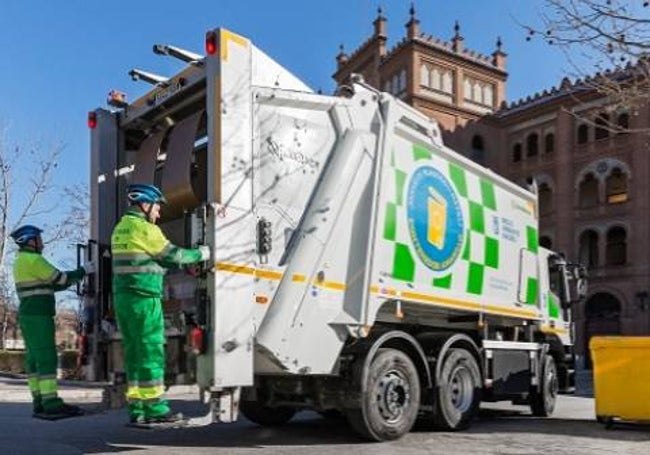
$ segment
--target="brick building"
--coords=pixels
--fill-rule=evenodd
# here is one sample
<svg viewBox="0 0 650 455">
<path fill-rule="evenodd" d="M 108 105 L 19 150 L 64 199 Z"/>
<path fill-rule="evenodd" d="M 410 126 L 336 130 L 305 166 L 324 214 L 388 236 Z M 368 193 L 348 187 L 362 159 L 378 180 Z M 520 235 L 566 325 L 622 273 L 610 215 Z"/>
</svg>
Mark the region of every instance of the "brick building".
<svg viewBox="0 0 650 455">
<path fill-rule="evenodd" d="M 586 366 L 591 365 L 586 346 L 592 334 L 650 334 L 649 265 L 650 230 L 648 213 L 650 161 L 647 137 L 641 133 L 626 133 L 625 130 L 650 126 L 650 111 L 647 107 L 630 112 L 607 105 L 605 98 L 592 90 L 585 81 L 572 82 L 566 78 L 557 86 L 513 103 L 505 101 L 507 56 L 498 38 L 493 54 L 486 56 L 466 49 L 459 25 L 455 24 L 453 37 L 447 42 L 424 34 L 412 6 L 404 37 L 389 49 L 385 18 L 380 10 L 371 36 L 350 54 L 340 51 L 336 58 L 337 70 L 333 76 L 339 85 L 345 84 L 352 73 L 361 74 L 369 84 L 391 93 L 439 122 L 447 145 L 518 183 L 534 177 L 538 186 L 540 220 L 540 244 L 565 254 L 569 259 L 589 266 L 589 295 L 585 302 L 574 310 L 577 336 L 576 352 L 585 356 Z"/>
</svg>

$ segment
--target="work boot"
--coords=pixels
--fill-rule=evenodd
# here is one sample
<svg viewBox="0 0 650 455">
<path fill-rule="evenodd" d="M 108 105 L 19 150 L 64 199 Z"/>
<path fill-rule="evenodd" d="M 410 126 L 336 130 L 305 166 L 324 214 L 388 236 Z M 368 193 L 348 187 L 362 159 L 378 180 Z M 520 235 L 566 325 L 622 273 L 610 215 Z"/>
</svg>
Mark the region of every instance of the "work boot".
<svg viewBox="0 0 650 455">
<path fill-rule="evenodd" d="M 41 400 L 34 400 L 33 403 L 33 414 L 38 414 L 43 413 L 44 409 Z"/>
<path fill-rule="evenodd" d="M 84 414 L 83 410 L 77 406 L 69 405 L 61 401 L 60 405 L 52 408 L 48 408 L 43 410 L 42 414 L 46 415 L 52 415 L 68 417 L 79 416 Z"/>
<path fill-rule="evenodd" d="M 144 415 L 140 414 L 141 415 L 130 415 L 129 418 L 129 424 L 132 425 L 140 425 L 145 424 L 147 423 L 146 419 Z"/>
<path fill-rule="evenodd" d="M 177 424 L 184 423 L 185 419 L 182 413 L 175 413 L 169 412 L 159 416 L 150 416 L 146 417 L 146 424 Z"/>
</svg>

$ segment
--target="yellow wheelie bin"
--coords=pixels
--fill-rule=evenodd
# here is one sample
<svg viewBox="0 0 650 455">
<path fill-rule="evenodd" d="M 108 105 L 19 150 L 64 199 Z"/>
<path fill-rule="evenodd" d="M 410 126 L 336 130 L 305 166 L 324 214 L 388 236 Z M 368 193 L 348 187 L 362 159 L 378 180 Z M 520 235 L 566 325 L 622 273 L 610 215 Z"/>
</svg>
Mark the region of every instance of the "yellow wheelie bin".
<svg viewBox="0 0 650 455">
<path fill-rule="evenodd" d="M 597 420 L 609 426 L 616 420 L 631 421 L 650 421 L 650 337 L 608 336 L 596 336 L 591 338 L 590 347 L 593 363 L 594 388 Z"/>
</svg>

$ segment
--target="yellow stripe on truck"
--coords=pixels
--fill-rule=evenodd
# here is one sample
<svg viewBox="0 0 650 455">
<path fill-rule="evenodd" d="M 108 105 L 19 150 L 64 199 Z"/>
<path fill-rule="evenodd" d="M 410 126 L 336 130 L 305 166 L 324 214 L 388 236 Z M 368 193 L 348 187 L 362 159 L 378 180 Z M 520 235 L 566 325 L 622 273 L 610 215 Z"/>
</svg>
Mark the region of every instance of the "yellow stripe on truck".
<svg viewBox="0 0 650 455">
<path fill-rule="evenodd" d="M 442 297 L 430 294 L 399 290 L 372 285 L 369 290 L 371 294 L 381 296 L 400 297 L 404 300 L 438 305 L 461 310 L 472 310 L 496 315 L 532 318 L 536 319 L 541 316 L 535 311 L 504 308 L 498 306 Z M 241 265 L 217 262 L 216 270 L 239 274 L 250 275 L 263 279 L 274 281 L 280 281 L 284 276 L 284 272 L 255 268 Z M 311 283 L 316 287 L 336 291 L 345 291 L 346 287 L 345 283 L 333 281 L 321 281 L 315 280 Z M 300 283 L 307 281 L 307 276 L 302 274 L 292 274 L 292 281 Z M 557 334 L 564 332 L 556 329 Z"/>
<path fill-rule="evenodd" d="M 220 56 L 222 61 L 228 61 L 228 51 L 229 43 L 232 42 L 239 45 L 243 47 L 248 47 L 248 40 L 245 38 L 237 34 L 225 29 L 221 29 L 221 51 Z"/>
</svg>

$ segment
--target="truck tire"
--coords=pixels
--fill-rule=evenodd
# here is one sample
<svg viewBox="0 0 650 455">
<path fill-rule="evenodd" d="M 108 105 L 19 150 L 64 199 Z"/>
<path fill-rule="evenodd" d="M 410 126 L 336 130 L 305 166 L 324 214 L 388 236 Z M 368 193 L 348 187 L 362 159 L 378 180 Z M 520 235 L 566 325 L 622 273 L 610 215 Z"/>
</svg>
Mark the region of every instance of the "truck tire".
<svg viewBox="0 0 650 455">
<path fill-rule="evenodd" d="M 369 440 L 380 441 L 394 440 L 399 438 L 410 431 L 414 424 L 418 414 L 420 402 L 420 380 L 417 370 L 409 356 L 401 351 L 394 349 L 383 348 L 378 350 L 368 369 L 366 388 L 361 397 L 360 408 L 346 411 L 346 416 L 350 424 L 357 433 Z"/>
<path fill-rule="evenodd" d="M 436 378 L 436 385 L 434 389 L 435 397 L 435 406 L 433 422 L 435 428 L 447 431 L 455 431 L 469 427 L 471 421 L 477 414 L 481 399 L 481 393 L 482 387 L 479 367 L 473 355 L 465 349 L 459 348 L 451 348 L 445 357 L 440 372 L 440 377 Z"/>
<path fill-rule="evenodd" d="M 544 359 L 542 371 L 541 386 L 540 390 L 533 388 L 529 396 L 529 402 L 533 416 L 546 417 L 551 415 L 554 410 L 559 387 L 557 370 L 555 361 L 551 355 L 546 355 Z"/>
<path fill-rule="evenodd" d="M 292 419 L 296 412 L 295 408 L 287 407 L 270 407 L 262 405 L 256 401 L 242 401 L 240 403 L 240 410 L 247 419 L 261 426 L 277 426 L 285 423 Z"/>
</svg>

